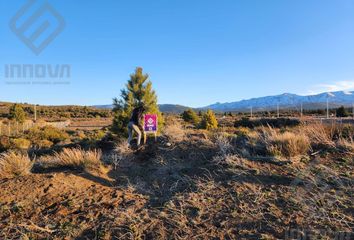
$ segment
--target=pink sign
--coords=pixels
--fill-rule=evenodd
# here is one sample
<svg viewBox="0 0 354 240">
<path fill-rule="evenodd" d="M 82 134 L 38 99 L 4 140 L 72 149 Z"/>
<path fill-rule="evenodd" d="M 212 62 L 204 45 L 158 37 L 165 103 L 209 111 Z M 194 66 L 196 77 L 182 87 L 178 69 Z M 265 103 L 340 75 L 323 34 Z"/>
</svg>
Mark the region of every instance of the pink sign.
<svg viewBox="0 0 354 240">
<path fill-rule="evenodd" d="M 158 118 L 156 114 L 146 114 L 144 117 L 144 131 L 147 132 L 157 132 L 158 126 Z"/>
</svg>

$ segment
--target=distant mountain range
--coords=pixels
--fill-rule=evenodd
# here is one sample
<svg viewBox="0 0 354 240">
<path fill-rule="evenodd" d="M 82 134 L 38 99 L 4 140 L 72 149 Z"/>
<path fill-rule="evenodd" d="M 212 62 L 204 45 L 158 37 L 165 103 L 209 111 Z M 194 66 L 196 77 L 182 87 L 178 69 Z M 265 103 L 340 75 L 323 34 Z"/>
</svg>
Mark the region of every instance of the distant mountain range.
<svg viewBox="0 0 354 240">
<path fill-rule="evenodd" d="M 255 111 L 266 110 L 271 110 L 276 109 L 279 105 L 279 108 L 289 108 L 300 109 L 302 104 L 304 109 L 312 109 L 325 108 L 328 100 L 330 108 L 334 108 L 342 105 L 348 107 L 354 105 L 354 92 L 348 92 L 338 91 L 340 92 L 323 93 L 315 95 L 305 96 L 295 95 L 297 94 L 286 93 L 279 95 L 256 98 L 234 102 L 228 103 L 218 103 L 207 106 L 202 109 L 211 109 L 217 111 L 244 111 L 248 110 L 252 107 Z"/>
<path fill-rule="evenodd" d="M 285 93 L 280 95 L 270 96 L 250 99 L 227 103 L 217 103 L 207 106 L 194 109 L 197 110 L 202 110 L 211 109 L 218 112 L 237 111 L 249 111 L 251 108 L 255 111 L 273 110 L 279 108 L 283 109 L 285 108 L 300 109 L 302 104 L 303 109 L 316 109 L 325 108 L 328 100 L 330 108 L 334 108 L 344 105 L 342 106 L 351 107 L 354 103 L 354 91 L 349 92 L 339 91 L 337 92 L 328 92 L 315 95 L 303 96 L 289 93 Z M 161 104 L 159 106 L 161 111 L 167 113 L 180 113 L 189 108 L 190 107 L 171 104 Z M 113 105 L 99 105 L 93 107 L 111 109 Z"/>
</svg>

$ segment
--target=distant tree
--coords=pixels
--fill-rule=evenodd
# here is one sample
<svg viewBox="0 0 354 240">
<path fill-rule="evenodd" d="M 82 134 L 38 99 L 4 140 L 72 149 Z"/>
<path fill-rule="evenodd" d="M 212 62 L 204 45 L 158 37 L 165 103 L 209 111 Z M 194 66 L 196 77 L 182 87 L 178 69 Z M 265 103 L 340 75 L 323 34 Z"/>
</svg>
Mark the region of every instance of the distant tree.
<svg viewBox="0 0 354 240">
<path fill-rule="evenodd" d="M 208 110 L 203 116 L 201 124 L 201 128 L 205 129 L 210 130 L 218 128 L 218 123 L 214 113 L 212 110 Z"/>
<path fill-rule="evenodd" d="M 198 114 L 199 117 L 202 117 L 203 115 L 202 111 L 199 111 Z"/>
<path fill-rule="evenodd" d="M 231 118 L 233 116 L 232 112 L 229 112 L 228 116 L 229 115 Z"/>
<path fill-rule="evenodd" d="M 159 110 L 157 102 L 157 96 L 154 90 L 153 90 L 151 81 L 148 81 L 149 75 L 143 73 L 143 69 L 141 67 L 137 67 L 134 73 L 130 75 L 130 79 L 126 85 L 125 89 L 121 90 L 121 94 L 120 99 L 116 98 L 113 99 L 113 103 L 114 107 L 113 109 L 114 115 L 113 123 L 111 129 L 112 132 L 121 135 L 127 135 L 127 125 L 131 116 L 133 109 L 143 103 L 146 108 L 148 113 L 154 114 L 158 114 L 158 122 L 160 129 L 163 125 L 163 120 L 161 112 Z"/>
<path fill-rule="evenodd" d="M 14 104 L 10 109 L 9 115 L 10 119 L 20 123 L 23 123 L 26 119 L 26 114 L 23 108 L 18 104 Z"/>
<path fill-rule="evenodd" d="M 344 107 L 345 106 L 342 106 L 338 108 L 336 112 L 336 116 L 339 117 L 348 117 L 349 115 L 347 111 Z"/>
<path fill-rule="evenodd" d="M 189 109 L 187 110 L 182 113 L 182 117 L 185 122 L 191 123 L 195 125 L 196 127 L 200 122 L 200 118 L 196 113 L 196 112 L 191 109 Z"/>
</svg>

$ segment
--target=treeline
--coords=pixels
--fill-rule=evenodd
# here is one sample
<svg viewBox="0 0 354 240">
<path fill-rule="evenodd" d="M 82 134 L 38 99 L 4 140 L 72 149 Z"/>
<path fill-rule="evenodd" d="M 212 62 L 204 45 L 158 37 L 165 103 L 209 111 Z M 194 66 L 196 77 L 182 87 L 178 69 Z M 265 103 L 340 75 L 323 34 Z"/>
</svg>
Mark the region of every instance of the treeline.
<svg viewBox="0 0 354 240">
<path fill-rule="evenodd" d="M 108 118 L 113 116 L 111 110 L 107 109 L 100 109 L 92 107 L 82 106 L 45 106 L 25 104 L 0 103 L 0 117 L 10 119 L 14 117 L 14 109 L 16 109 L 16 112 L 24 112 L 25 118 L 29 118 L 34 119 L 35 111 L 36 109 L 37 118 L 48 119 L 62 119 L 85 118 Z"/>
</svg>

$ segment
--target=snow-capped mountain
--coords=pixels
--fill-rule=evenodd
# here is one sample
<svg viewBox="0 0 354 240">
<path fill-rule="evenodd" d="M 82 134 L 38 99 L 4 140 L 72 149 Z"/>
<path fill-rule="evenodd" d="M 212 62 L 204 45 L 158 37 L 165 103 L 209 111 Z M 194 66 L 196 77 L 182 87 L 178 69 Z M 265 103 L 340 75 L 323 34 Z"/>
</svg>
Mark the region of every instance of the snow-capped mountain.
<svg viewBox="0 0 354 240">
<path fill-rule="evenodd" d="M 315 95 L 305 96 L 295 95 L 297 94 L 285 93 L 280 95 L 255 98 L 235 102 L 227 103 L 218 103 L 204 107 L 204 109 L 211 109 L 217 111 L 239 111 L 246 110 L 252 108 L 255 110 L 267 110 L 276 109 L 278 105 L 281 108 L 300 108 L 302 104 L 304 109 L 312 109 L 321 108 L 327 105 L 327 99 L 330 107 L 334 108 L 342 105 L 345 106 L 352 106 L 354 103 L 354 92 L 347 92 L 341 91 L 339 92 L 323 93 Z"/>
</svg>

